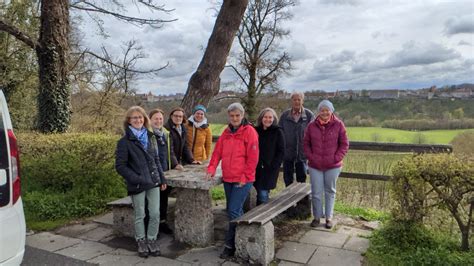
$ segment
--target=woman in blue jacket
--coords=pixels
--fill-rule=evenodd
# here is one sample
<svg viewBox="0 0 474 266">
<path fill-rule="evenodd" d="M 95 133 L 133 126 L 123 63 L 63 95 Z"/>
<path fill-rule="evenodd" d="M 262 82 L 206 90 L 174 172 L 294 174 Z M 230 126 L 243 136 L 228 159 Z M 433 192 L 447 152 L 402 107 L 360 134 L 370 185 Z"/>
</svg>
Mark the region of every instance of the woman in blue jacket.
<svg viewBox="0 0 474 266">
<path fill-rule="evenodd" d="M 135 238 L 137 242 L 139 256 L 146 257 L 150 254 L 153 256 L 160 256 L 160 250 L 156 240 L 159 228 L 160 214 L 160 190 L 166 189 L 166 182 L 160 162 L 156 139 L 150 127 L 150 121 L 143 108 L 138 106 L 134 106 L 129 108 L 126 114 L 124 125 L 125 134 L 118 142 L 117 146 L 115 167 L 117 171 L 126 181 L 128 193 L 131 197 L 133 205 L 135 218 Z M 148 210 L 150 218 L 146 232 L 144 223 L 145 213 L 145 198 L 148 202 Z"/>
</svg>

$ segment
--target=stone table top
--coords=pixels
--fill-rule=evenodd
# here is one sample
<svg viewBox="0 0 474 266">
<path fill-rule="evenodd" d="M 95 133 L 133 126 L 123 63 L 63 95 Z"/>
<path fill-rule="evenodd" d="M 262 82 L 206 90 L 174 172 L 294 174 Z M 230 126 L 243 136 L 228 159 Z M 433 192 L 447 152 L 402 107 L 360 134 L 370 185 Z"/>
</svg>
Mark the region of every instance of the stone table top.
<svg viewBox="0 0 474 266">
<path fill-rule="evenodd" d="M 222 183 L 222 172 L 219 166 L 213 180 L 206 180 L 206 173 L 207 165 L 203 164 L 204 165 L 185 165 L 183 170 L 175 170 L 175 169 L 165 172 L 165 176 L 167 180 L 167 184 L 173 187 L 195 189 L 209 190 L 213 187 L 218 185 Z"/>
</svg>

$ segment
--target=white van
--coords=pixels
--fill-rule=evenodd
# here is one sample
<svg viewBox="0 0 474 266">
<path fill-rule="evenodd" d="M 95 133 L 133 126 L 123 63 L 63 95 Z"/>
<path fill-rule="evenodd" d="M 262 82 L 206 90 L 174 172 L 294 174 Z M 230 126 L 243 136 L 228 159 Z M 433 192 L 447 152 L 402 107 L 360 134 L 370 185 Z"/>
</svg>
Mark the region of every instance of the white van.
<svg viewBox="0 0 474 266">
<path fill-rule="evenodd" d="M 19 159 L 19 152 L 16 138 L 13 132 L 12 125 L 5 98 L 2 90 L 0 90 L 0 265 L 20 265 L 25 251 L 25 241 L 26 227 L 20 188 Z"/>
</svg>

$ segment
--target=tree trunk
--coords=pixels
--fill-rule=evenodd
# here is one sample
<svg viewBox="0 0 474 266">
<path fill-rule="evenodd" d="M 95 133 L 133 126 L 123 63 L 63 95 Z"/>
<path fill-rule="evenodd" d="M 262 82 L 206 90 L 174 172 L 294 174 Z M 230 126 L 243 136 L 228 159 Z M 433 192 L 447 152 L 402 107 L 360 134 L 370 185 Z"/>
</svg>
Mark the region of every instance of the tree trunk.
<svg viewBox="0 0 474 266">
<path fill-rule="evenodd" d="M 70 121 L 70 92 L 68 76 L 69 29 L 69 12 L 68 1 L 60 0 L 48 0 L 46 1 L 41 1 L 41 23 L 39 44 L 36 48 L 39 66 L 39 85 L 38 106 L 39 110 L 38 125 L 38 129 L 42 132 L 48 133 L 57 132 L 65 132 L 68 128 Z"/>
<path fill-rule="evenodd" d="M 469 229 L 467 226 L 461 229 L 461 237 L 462 235 L 461 244 L 461 250 L 464 251 L 468 251 L 469 249 Z"/>
<path fill-rule="evenodd" d="M 233 41 L 236 33 L 239 27 L 249 0 L 224 0 L 218 15 L 204 55 L 195 73 L 191 76 L 186 93 L 181 105 L 185 110 L 187 115 L 189 115 L 193 107 L 198 104 L 202 104 L 207 106 L 211 99 L 219 92 L 220 82 L 220 74 L 224 68 Z"/>
<path fill-rule="evenodd" d="M 247 88 L 247 95 L 245 101 L 244 99 L 244 104 L 247 115 L 247 118 L 252 122 L 256 122 L 257 118 L 257 113 L 256 100 L 257 96 L 256 83 L 256 65 L 255 67 L 251 67 L 249 73 L 249 84 Z"/>
</svg>

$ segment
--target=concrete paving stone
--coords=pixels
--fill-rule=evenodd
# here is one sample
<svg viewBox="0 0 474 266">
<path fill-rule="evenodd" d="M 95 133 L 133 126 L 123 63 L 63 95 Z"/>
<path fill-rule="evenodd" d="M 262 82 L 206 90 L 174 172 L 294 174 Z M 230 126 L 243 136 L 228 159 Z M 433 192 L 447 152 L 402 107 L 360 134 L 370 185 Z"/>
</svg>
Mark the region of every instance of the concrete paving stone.
<svg viewBox="0 0 474 266">
<path fill-rule="evenodd" d="M 369 245 L 369 240 L 366 238 L 359 237 L 355 236 L 353 236 L 344 244 L 343 249 L 345 249 L 361 253 L 363 253 L 368 249 Z"/>
<path fill-rule="evenodd" d="M 220 265 L 223 266 L 237 266 L 242 265 L 231 261 L 225 261 L 225 262 Z"/>
<path fill-rule="evenodd" d="M 277 259 L 288 261 L 301 263 L 306 264 L 314 252 L 317 248 L 317 246 L 287 241 L 289 242 L 284 242 L 283 247 L 277 251 L 276 256 Z"/>
<path fill-rule="evenodd" d="M 314 245 L 330 247 L 338 248 L 342 248 L 343 245 L 350 236 L 346 234 L 343 234 L 331 232 L 327 232 L 315 230 L 310 230 L 298 241 L 301 243 L 312 244 Z"/>
<path fill-rule="evenodd" d="M 288 261 L 281 260 L 278 264 L 280 266 L 291 266 L 306 265 L 304 264 L 296 263 Z"/>
<path fill-rule="evenodd" d="M 105 214 L 94 219 L 92 220 L 95 222 L 100 224 L 109 225 L 113 226 L 113 212 L 109 212 Z"/>
<path fill-rule="evenodd" d="M 138 256 L 115 255 L 112 254 L 106 254 L 99 256 L 89 260 L 87 262 L 100 265 L 109 266 L 124 266 L 133 265 L 141 262 L 145 260 L 145 259 Z"/>
<path fill-rule="evenodd" d="M 56 230 L 55 229 L 55 233 L 60 235 L 77 238 L 77 236 L 85 233 L 98 227 L 99 225 L 95 223 L 91 222 L 90 223 L 78 224 L 71 225 L 67 226 L 65 226 Z"/>
<path fill-rule="evenodd" d="M 311 259 L 308 263 L 308 265 L 334 265 L 355 266 L 360 266 L 363 258 L 360 253 L 352 251 L 340 249 L 325 247 L 319 247 L 316 251 Z"/>
<path fill-rule="evenodd" d="M 137 252 L 135 250 L 133 251 L 128 250 L 119 248 L 116 249 L 106 254 L 108 254 L 122 256 L 137 256 Z"/>
<path fill-rule="evenodd" d="M 148 258 L 134 265 L 143 266 L 148 266 L 146 265 L 154 266 L 158 265 L 175 266 L 191 265 L 191 264 L 184 262 L 163 257 L 148 257 Z"/>
<path fill-rule="evenodd" d="M 333 220 L 333 227 L 331 229 L 327 229 L 325 226 L 325 220 L 323 219 L 321 219 L 321 223 L 316 227 L 309 227 L 313 230 L 323 231 L 330 232 L 331 232 L 337 228 L 338 224 L 338 220 Z"/>
<path fill-rule="evenodd" d="M 44 232 L 36 234 L 26 237 L 26 245 L 36 248 L 52 252 L 73 246 L 82 242 L 82 240 L 63 236 L 54 234 L 49 232 Z"/>
<path fill-rule="evenodd" d="M 224 260 L 219 258 L 219 256 L 221 249 L 216 247 L 210 247 L 206 248 L 196 249 L 191 250 L 185 254 L 178 257 L 175 259 L 193 264 L 197 264 L 201 265 L 206 264 L 214 264 L 219 263 L 219 264 L 224 262 Z"/>
<path fill-rule="evenodd" d="M 83 239 L 94 241 L 100 241 L 104 239 L 113 235 L 114 233 L 113 229 L 111 228 L 102 227 L 98 227 L 96 228 L 86 232 L 85 233 L 78 236 L 76 237 Z"/>
<path fill-rule="evenodd" d="M 81 243 L 68 248 L 57 251 L 56 253 L 59 254 L 86 261 L 101 255 L 103 255 L 112 251 L 115 249 L 103 244 L 91 241 L 85 240 Z"/>
<path fill-rule="evenodd" d="M 335 232 L 339 233 L 346 234 L 353 236 L 362 236 L 366 237 L 370 236 L 372 232 L 370 230 L 366 230 L 352 227 L 346 226 L 342 226 Z"/>
</svg>

